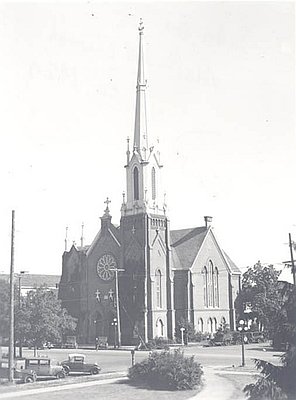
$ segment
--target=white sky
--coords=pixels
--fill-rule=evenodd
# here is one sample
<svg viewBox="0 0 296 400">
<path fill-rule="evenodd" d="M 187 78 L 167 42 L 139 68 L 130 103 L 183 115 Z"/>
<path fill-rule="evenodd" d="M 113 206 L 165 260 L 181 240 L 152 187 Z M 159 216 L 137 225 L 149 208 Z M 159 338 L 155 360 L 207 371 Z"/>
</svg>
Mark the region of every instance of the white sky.
<svg viewBox="0 0 296 400">
<path fill-rule="evenodd" d="M 295 82 L 294 3 L 274 2 L 125 2 L 5 3 L 0 1 L 0 67 L 1 147 L 0 168 L 1 194 L 0 209 L 1 271 L 8 272 L 10 263 L 11 210 L 16 209 L 15 270 L 27 270 L 33 273 L 61 274 L 61 259 L 64 248 L 65 226 L 69 226 L 69 243 L 80 242 L 82 220 L 85 225 L 85 244 L 91 243 L 99 228 L 106 195 L 112 200 L 110 208 L 114 223 L 119 223 L 122 192 L 125 188 L 125 163 L 126 137 L 133 135 L 139 18 L 143 17 L 145 28 L 145 71 L 149 86 L 147 96 L 149 143 L 158 136 L 161 142 L 165 184 L 172 229 L 204 225 L 203 215 L 212 215 L 216 235 L 222 247 L 241 268 L 252 265 L 259 259 L 264 263 L 276 263 L 289 259 L 288 232 L 296 239 L 295 136 Z"/>
</svg>

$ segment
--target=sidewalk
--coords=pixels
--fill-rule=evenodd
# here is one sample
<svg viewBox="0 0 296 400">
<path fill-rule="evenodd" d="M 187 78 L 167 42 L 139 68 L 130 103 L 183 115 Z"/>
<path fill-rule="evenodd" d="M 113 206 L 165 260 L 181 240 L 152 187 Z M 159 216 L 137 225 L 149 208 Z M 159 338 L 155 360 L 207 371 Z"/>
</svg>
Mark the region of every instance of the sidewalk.
<svg viewBox="0 0 296 400">
<path fill-rule="evenodd" d="M 240 371 L 229 368 L 225 368 L 225 366 L 217 366 L 213 367 L 204 367 L 204 374 L 205 384 L 203 390 L 189 400 L 210 400 L 214 399 L 219 398 L 219 400 L 237 400 L 246 399 L 242 391 L 241 394 L 238 394 L 238 389 L 234 385 L 232 381 L 224 377 L 223 375 L 231 375 L 258 376 L 258 372 L 254 371 L 254 368 L 242 370 Z"/>
<path fill-rule="evenodd" d="M 200 392 L 189 400 L 211 400 L 215 399 L 224 400 L 230 400 L 235 390 L 234 386 L 227 380 L 217 375 L 219 371 L 211 367 L 204 367 L 204 377 L 205 383 L 204 387 L 201 392 Z"/>
</svg>

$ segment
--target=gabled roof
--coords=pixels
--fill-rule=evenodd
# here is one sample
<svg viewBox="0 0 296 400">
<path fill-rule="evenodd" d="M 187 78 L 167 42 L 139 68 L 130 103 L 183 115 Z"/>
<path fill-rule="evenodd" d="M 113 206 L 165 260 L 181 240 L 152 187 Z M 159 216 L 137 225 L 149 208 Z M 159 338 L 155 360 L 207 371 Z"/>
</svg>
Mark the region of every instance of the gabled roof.
<svg viewBox="0 0 296 400">
<path fill-rule="evenodd" d="M 171 237 L 172 257 L 176 264 L 174 265 L 176 269 L 189 269 L 192 265 L 199 251 L 208 231 L 208 229 L 204 226 L 195 228 L 176 230 L 172 230 L 170 235 Z"/>
<path fill-rule="evenodd" d="M 239 268 L 237 266 L 225 252 L 225 251 L 222 250 L 224 256 L 230 268 L 231 272 L 232 273 L 237 274 L 241 274 L 241 272 Z"/>
<path fill-rule="evenodd" d="M 110 235 L 114 240 L 119 247 L 121 246 L 120 239 L 120 227 L 116 226 L 111 223 L 110 224 L 108 228 L 108 231 Z M 97 234 L 92 243 L 86 250 L 86 255 L 89 256 L 92 251 L 95 247 L 98 241 L 100 240 L 101 234 L 102 231 L 100 230 Z"/>
<path fill-rule="evenodd" d="M 215 242 L 224 259 L 228 269 L 230 273 L 235 274 L 241 274 L 240 270 L 227 254 L 221 249 L 211 229 L 204 226 L 194 228 L 171 231 L 171 239 L 172 257 L 174 268 L 179 270 L 181 269 L 186 270 L 190 269 L 194 262 L 208 233 L 211 232 Z"/>
</svg>

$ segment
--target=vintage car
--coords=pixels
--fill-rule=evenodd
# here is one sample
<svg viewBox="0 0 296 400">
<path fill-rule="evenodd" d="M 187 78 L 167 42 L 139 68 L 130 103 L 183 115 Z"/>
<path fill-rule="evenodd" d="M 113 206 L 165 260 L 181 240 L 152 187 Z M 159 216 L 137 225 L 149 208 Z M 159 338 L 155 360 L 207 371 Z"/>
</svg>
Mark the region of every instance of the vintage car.
<svg viewBox="0 0 296 400">
<path fill-rule="evenodd" d="M 36 372 L 37 376 L 37 378 L 42 377 L 55 377 L 59 379 L 64 378 L 65 378 L 66 374 L 62 365 L 56 361 L 52 359 L 45 357 L 34 357 L 30 358 L 26 358 L 25 361 L 25 367 L 32 370 Z"/>
<path fill-rule="evenodd" d="M 71 349 L 77 349 L 78 347 L 78 345 L 76 340 L 76 336 L 67 336 L 63 344 L 62 343 L 62 348 Z"/>
<path fill-rule="evenodd" d="M 74 373 L 79 372 L 80 372 L 92 374 L 97 374 L 99 373 L 101 369 L 97 363 L 86 363 L 85 360 L 85 355 L 76 353 L 74 354 L 69 354 L 68 359 L 67 361 L 62 361 L 62 365 L 67 375 L 68 374 L 72 372 Z"/>
<path fill-rule="evenodd" d="M 26 369 L 25 366 L 25 361 L 22 359 L 18 360 L 14 360 L 14 380 L 19 381 L 25 383 L 30 383 L 35 382 L 37 378 L 36 373 L 36 372 L 30 369 Z M 8 359 L 0 359 L 0 379 L 3 378 L 8 379 L 9 377 L 9 370 Z"/>
<path fill-rule="evenodd" d="M 246 336 L 249 344 L 250 343 L 262 343 L 266 340 L 265 339 L 263 332 L 248 332 L 248 334 Z"/>
</svg>

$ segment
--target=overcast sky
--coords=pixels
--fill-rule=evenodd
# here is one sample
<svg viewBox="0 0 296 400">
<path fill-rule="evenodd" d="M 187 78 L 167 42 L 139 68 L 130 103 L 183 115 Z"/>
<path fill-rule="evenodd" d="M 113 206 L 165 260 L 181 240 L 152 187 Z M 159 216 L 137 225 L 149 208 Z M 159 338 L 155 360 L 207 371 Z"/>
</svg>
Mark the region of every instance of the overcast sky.
<svg viewBox="0 0 296 400">
<path fill-rule="evenodd" d="M 107 195 L 111 200 L 110 208 L 114 223 L 119 223 L 122 193 L 125 189 L 126 136 L 133 137 L 139 18 L 144 18 L 145 72 L 148 83 L 147 97 L 148 133 L 150 145 L 159 137 L 162 151 L 163 172 L 172 229 L 202 226 L 204 214 L 213 216 L 214 231 L 220 244 L 238 266 L 244 269 L 260 260 L 264 263 L 277 263 L 289 259 L 288 232 L 296 239 L 295 138 L 295 82 L 294 3 L 276 2 L 111 2 L 17 3 L 0 1 L 0 116 L 1 147 L 0 168 L 1 194 L 0 209 L 1 271 L 8 272 L 10 263 L 11 210 L 16 209 L 15 269 L 45 274 L 60 274 L 66 226 L 69 226 L 69 244 L 80 243 L 81 223 L 84 222 L 85 244 L 90 244 L 99 229 Z"/>
</svg>

